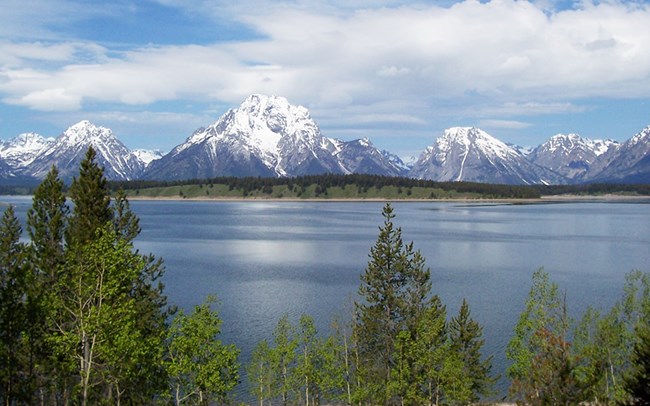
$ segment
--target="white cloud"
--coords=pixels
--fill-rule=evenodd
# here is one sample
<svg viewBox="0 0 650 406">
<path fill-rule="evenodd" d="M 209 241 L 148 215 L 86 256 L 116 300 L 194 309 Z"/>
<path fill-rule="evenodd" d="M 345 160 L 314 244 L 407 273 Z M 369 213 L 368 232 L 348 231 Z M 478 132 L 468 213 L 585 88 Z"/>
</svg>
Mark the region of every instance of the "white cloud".
<svg viewBox="0 0 650 406">
<path fill-rule="evenodd" d="M 42 110 L 78 109 L 88 102 L 122 103 L 135 106 L 176 99 L 236 103 L 254 92 L 284 95 L 294 103 L 313 104 L 322 109 L 372 105 L 380 109 L 369 113 L 424 123 L 428 111 L 446 108 L 450 101 L 461 97 L 468 112 L 473 109 L 487 118 L 483 105 L 489 104 L 511 114 L 545 114 L 575 108 L 571 100 L 592 97 L 650 98 L 650 21 L 650 5 L 615 1 L 594 4 L 587 2 L 572 9 L 556 11 L 548 1 L 542 6 L 526 1 L 495 0 L 485 3 L 468 0 L 451 5 L 403 5 L 399 2 L 387 3 L 392 7 L 372 8 L 372 2 L 359 0 L 342 9 L 336 1 L 316 9 L 301 1 L 269 6 L 258 4 L 237 18 L 265 38 L 209 45 L 145 46 L 124 52 L 78 42 L 44 43 L 8 41 L 0 43 L 0 71 L 0 90 L 5 102 Z M 224 6 L 224 2 L 189 1 L 178 3 L 189 11 Z M 52 20 L 61 16 L 51 10 Z M 378 100 L 392 101 L 378 106 Z"/>
<path fill-rule="evenodd" d="M 479 121 L 479 126 L 487 128 L 508 129 L 522 129 L 530 127 L 532 125 L 529 123 L 512 120 L 487 119 L 486 119 Z"/>
</svg>

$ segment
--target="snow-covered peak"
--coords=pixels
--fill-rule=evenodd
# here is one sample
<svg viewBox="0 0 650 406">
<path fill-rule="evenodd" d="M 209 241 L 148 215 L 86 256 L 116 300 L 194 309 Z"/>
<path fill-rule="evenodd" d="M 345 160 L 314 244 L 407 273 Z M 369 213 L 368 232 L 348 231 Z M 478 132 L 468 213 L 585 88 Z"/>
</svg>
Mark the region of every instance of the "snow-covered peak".
<svg viewBox="0 0 650 406">
<path fill-rule="evenodd" d="M 16 153 L 33 152 L 39 151 L 55 140 L 52 138 L 46 138 L 36 133 L 31 132 L 29 133 L 23 133 L 11 139 L 0 144 L 0 156 L 5 158 L 5 154 L 16 152 Z"/>
<path fill-rule="evenodd" d="M 499 157 L 504 159 L 512 155 L 519 155 L 518 151 L 492 136 L 486 132 L 478 128 L 472 127 L 453 127 L 444 131 L 444 134 L 436 140 L 436 143 L 439 153 L 448 153 L 458 146 L 461 146 L 467 149 L 473 146 L 487 155 Z"/>
<path fill-rule="evenodd" d="M 54 142 L 54 138 L 46 138 L 36 133 L 30 132 L 21 134 L 12 139 L 0 143 L 0 158 L 6 160 L 9 165 L 15 168 L 27 165 L 33 161 L 38 155 L 42 151 Z"/>
<path fill-rule="evenodd" d="M 630 145 L 635 145 L 641 142 L 650 142 L 650 124 L 630 139 L 629 142 Z"/>
<path fill-rule="evenodd" d="M 223 139 L 229 137 L 235 137 L 265 154 L 277 154 L 279 147 L 279 143 L 282 138 L 295 138 L 296 134 L 300 134 L 300 138 L 311 141 L 312 146 L 316 145 L 320 137 L 320 132 L 316 124 L 311 118 L 308 110 L 301 106 L 291 105 L 284 97 L 253 94 L 245 99 L 238 108 L 229 110 L 217 121 L 208 127 L 199 129 L 190 136 L 184 145 L 175 151 L 177 153 L 192 145 L 200 144 L 210 138 Z"/>
<path fill-rule="evenodd" d="M 596 156 L 600 156 L 609 150 L 610 146 L 617 145 L 617 142 L 610 140 L 593 140 L 581 137 L 580 135 L 573 133 L 568 134 L 557 134 L 553 136 L 546 142 L 537 148 L 537 153 L 544 151 L 548 153 L 566 155 L 574 154 L 581 151 L 583 152 L 588 151 L 592 153 Z"/>
<path fill-rule="evenodd" d="M 164 154 L 161 150 L 155 149 L 157 150 L 137 149 L 131 151 L 133 155 L 137 158 L 146 166 L 147 166 L 153 161 L 161 158 Z"/>
<path fill-rule="evenodd" d="M 42 149 L 45 146 L 55 140 L 52 138 L 45 138 L 39 134 L 32 132 L 27 133 L 22 133 L 10 140 L 3 144 L 12 146 L 17 149 L 19 148 L 25 151 L 34 151 Z"/>
<path fill-rule="evenodd" d="M 82 120 L 67 129 L 59 138 L 62 141 L 70 145 L 77 145 L 81 144 L 92 145 L 102 144 L 108 140 L 112 140 L 114 137 L 112 130 L 104 127 L 99 127 L 87 120 Z"/>
</svg>

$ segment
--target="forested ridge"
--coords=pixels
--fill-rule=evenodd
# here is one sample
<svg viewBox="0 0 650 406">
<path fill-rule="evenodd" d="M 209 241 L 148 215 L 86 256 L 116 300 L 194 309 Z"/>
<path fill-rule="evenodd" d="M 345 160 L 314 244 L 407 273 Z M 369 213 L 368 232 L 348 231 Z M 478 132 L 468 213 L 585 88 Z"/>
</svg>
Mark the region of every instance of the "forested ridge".
<svg viewBox="0 0 650 406">
<path fill-rule="evenodd" d="M 0 219 L 0 399 L 4 405 L 177 404 L 235 404 L 233 392 L 245 367 L 249 392 L 259 405 L 445 405 L 472 404 L 494 398 L 493 385 L 496 379 L 490 354 L 483 354 L 483 328 L 473 317 L 465 299 L 456 315 L 450 315 L 435 291 L 435 274 L 412 242 L 404 242 L 391 204 L 383 206 L 383 218 L 349 314 L 335 318 L 329 331 L 318 331 L 310 314 L 295 320 L 282 316 L 269 339 L 258 342 L 247 365 L 240 365 L 237 344 L 223 344 L 220 339 L 222 322 L 215 308 L 217 301 L 213 295 L 187 313 L 167 303 L 161 279 L 165 270 L 161 259 L 139 253 L 132 245 L 141 230 L 124 192 L 112 192 L 95 158 L 95 152 L 90 148 L 67 194 L 54 166 L 34 193 L 26 224 L 27 243 L 21 239 L 22 227 L 10 205 Z M 505 353 L 511 364 L 506 372 L 511 384 L 507 399 L 531 405 L 570 404 L 650 404 L 650 274 L 634 271 L 627 275 L 620 300 L 609 310 L 588 309 L 578 321 L 568 317 L 566 295 L 542 268 L 533 273 L 531 289 Z M 341 177 L 332 177 L 322 188 L 334 189 Z M 315 182 L 308 176 L 298 188 Z M 368 177 L 368 181 L 385 181 L 380 177 Z M 73 205 L 66 204 L 66 193 Z"/>
<path fill-rule="evenodd" d="M 169 197 L 194 198 L 226 197 L 291 198 L 305 199 L 316 198 L 324 199 L 337 198 L 441 199 L 465 198 L 485 199 L 533 199 L 551 195 L 570 195 L 593 196 L 608 194 L 619 194 L 645 196 L 650 196 L 650 184 L 611 184 L 607 183 L 574 185 L 508 185 L 467 182 L 441 182 L 401 177 L 359 174 L 345 175 L 326 174 L 291 178 L 229 177 L 180 181 L 142 181 L 110 182 L 110 188 L 115 191 L 122 189 L 130 196 Z"/>
<path fill-rule="evenodd" d="M 362 174 L 341 175 L 337 174 L 316 175 L 284 178 L 238 177 L 223 177 L 174 181 L 133 180 L 129 181 L 108 181 L 108 187 L 113 193 L 123 189 L 128 197 L 153 197 L 214 198 L 224 197 L 239 198 L 291 198 L 304 199 L 317 198 L 321 199 L 350 198 L 428 199 L 474 198 L 479 199 L 535 199 L 542 196 L 563 195 L 597 196 L 607 194 L 616 194 L 650 196 L 650 184 L 633 184 L 595 183 L 572 185 L 506 185 L 470 182 L 441 182 L 409 178 Z M 36 187 L 33 182 L 24 183 L 0 185 L 0 194 L 33 194 Z"/>
<path fill-rule="evenodd" d="M 512 185 L 497 185 L 467 182 L 438 182 L 401 177 L 392 177 L 376 175 L 355 174 L 350 175 L 326 174 L 291 178 L 229 177 L 183 181 L 139 181 L 115 182 L 110 185 L 115 190 L 123 189 L 131 196 L 169 196 L 192 197 L 254 197 L 299 198 L 305 199 L 314 198 L 383 198 L 408 199 L 481 198 L 536 198 L 540 196 L 537 190 L 522 186 Z"/>
</svg>

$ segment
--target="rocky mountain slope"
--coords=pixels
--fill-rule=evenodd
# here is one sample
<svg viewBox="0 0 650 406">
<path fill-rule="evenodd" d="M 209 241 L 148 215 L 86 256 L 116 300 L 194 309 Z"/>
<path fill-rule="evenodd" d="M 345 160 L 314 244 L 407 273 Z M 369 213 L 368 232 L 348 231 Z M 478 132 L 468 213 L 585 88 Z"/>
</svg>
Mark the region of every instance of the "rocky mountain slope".
<svg viewBox="0 0 650 406">
<path fill-rule="evenodd" d="M 610 150 L 616 150 L 619 145 L 617 142 L 609 140 L 603 141 L 583 138 L 576 134 L 559 134 L 552 137 L 547 141 L 534 149 L 528 156 L 528 159 L 535 164 L 549 169 L 564 177 L 569 182 L 578 182 L 583 180 L 588 177 L 588 174 L 595 172 L 601 157 Z"/>
<path fill-rule="evenodd" d="M 465 181 L 508 184 L 548 184 L 557 183 L 561 177 L 551 171 L 533 164 L 518 150 L 498 140 L 480 129 L 471 127 L 454 127 L 446 130 L 442 136 L 436 139 L 434 144 L 424 151 L 408 174 L 409 177 L 441 181 Z"/>
<path fill-rule="evenodd" d="M 92 146 L 97 152 L 97 159 L 100 165 L 104 167 L 105 173 L 108 179 L 117 180 L 126 180 L 138 178 L 142 172 L 144 165 L 122 142 L 118 140 L 110 129 L 96 126 L 88 121 L 82 121 L 70 127 L 45 148 L 39 152 L 38 156 L 28 165 L 18 170 L 21 175 L 42 179 L 54 164 L 58 167 L 61 179 L 69 180 L 75 175 L 88 147 Z"/>
<path fill-rule="evenodd" d="M 596 172 L 591 174 L 589 181 L 624 183 L 650 183 L 650 125 L 642 130 L 617 148 L 611 149 L 603 156 L 603 166 Z"/>
<path fill-rule="evenodd" d="M 43 178 L 53 164 L 57 166 L 64 180 L 69 181 L 74 176 L 87 148 L 93 146 L 108 178 L 114 180 L 144 179 L 175 180 L 229 176 L 289 177 L 324 173 L 343 174 L 358 173 L 408 177 L 441 181 L 465 181 L 508 184 L 558 184 L 592 182 L 650 183 L 650 125 L 622 144 L 612 141 L 592 141 L 575 134 L 558 134 L 531 151 L 504 143 L 481 129 L 470 127 L 455 127 L 447 130 L 410 165 L 406 165 L 400 158 L 386 151 L 379 151 L 368 138 L 346 141 L 324 137 L 306 107 L 292 105 L 284 98 L 275 96 L 251 95 L 238 107 L 230 110 L 208 127 L 199 129 L 164 157 L 160 151 L 130 150 L 120 142 L 110 129 L 82 121 L 72 126 L 55 139 L 49 139 L 33 133 L 22 134 L 9 141 L 0 142 L 0 182 Z"/>
<path fill-rule="evenodd" d="M 400 173 L 388 157 L 384 156 L 369 142 L 352 141 L 348 143 L 324 137 L 305 107 L 291 105 L 285 98 L 274 96 L 251 95 L 238 108 L 230 110 L 210 126 L 196 130 L 187 140 L 162 158 L 153 162 L 143 176 L 148 179 L 172 179 L 205 178 L 220 176 L 294 176 L 329 173 L 375 173 L 395 176 Z"/>
</svg>

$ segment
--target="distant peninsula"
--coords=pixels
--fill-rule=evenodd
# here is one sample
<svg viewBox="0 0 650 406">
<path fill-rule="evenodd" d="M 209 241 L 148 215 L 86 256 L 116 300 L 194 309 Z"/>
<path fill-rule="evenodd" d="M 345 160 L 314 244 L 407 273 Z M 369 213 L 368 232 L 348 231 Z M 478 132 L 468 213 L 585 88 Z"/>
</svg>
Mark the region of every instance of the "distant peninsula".
<svg viewBox="0 0 650 406">
<path fill-rule="evenodd" d="M 287 178 L 227 177 L 181 181 L 133 181 L 111 182 L 110 187 L 115 191 L 123 189 L 129 198 L 194 199 L 227 199 L 320 200 L 461 200 L 540 199 L 546 196 L 563 196 L 594 197 L 610 195 L 637 197 L 650 196 L 650 185 L 593 184 L 552 186 L 536 185 L 505 185 L 469 182 L 440 182 L 400 177 L 355 174 L 351 175 L 339 175 L 327 174 Z"/>
</svg>

